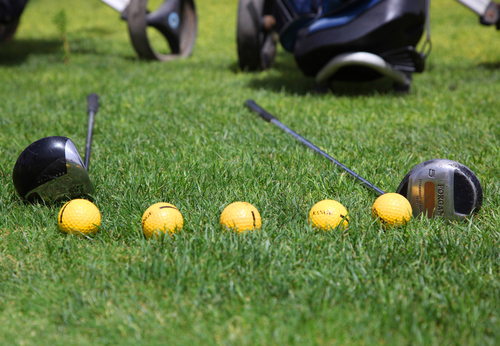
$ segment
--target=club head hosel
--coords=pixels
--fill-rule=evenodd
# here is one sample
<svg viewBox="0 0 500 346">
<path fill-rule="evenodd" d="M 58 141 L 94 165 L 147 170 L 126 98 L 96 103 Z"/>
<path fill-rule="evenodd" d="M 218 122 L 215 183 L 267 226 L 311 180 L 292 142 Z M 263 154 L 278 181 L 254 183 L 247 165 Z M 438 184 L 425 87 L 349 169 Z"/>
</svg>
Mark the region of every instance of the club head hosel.
<svg viewBox="0 0 500 346">
<path fill-rule="evenodd" d="M 95 93 L 90 93 L 87 98 L 88 121 L 87 134 L 86 148 L 85 157 L 85 168 L 88 172 L 89 166 L 90 154 L 92 142 L 94 122 L 94 117 L 98 110 L 99 102 L 98 104 L 99 96 Z"/>
<path fill-rule="evenodd" d="M 250 109 L 255 112 L 268 122 L 270 122 L 273 120 L 277 120 L 277 118 L 260 107 L 254 100 L 248 99 L 245 103 L 246 106 Z"/>
</svg>

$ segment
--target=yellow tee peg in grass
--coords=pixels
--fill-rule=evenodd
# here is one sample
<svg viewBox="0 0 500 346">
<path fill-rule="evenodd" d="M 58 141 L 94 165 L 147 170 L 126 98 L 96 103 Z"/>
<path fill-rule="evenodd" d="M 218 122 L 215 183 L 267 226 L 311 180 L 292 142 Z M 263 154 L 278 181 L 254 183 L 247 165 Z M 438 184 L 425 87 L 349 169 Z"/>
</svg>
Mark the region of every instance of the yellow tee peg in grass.
<svg viewBox="0 0 500 346">
<path fill-rule="evenodd" d="M 234 202 L 226 207 L 223 211 L 220 218 L 220 224 L 224 229 L 231 230 L 241 233 L 248 231 L 256 230 L 260 229 L 261 225 L 261 217 L 258 211 L 252 204 L 245 202 Z"/>
<path fill-rule="evenodd" d="M 141 223 L 143 232 L 147 238 L 158 237 L 162 234 L 158 232 L 173 234 L 181 230 L 183 226 L 183 217 L 179 210 L 172 204 L 162 202 L 151 205 L 143 214 Z"/>
<path fill-rule="evenodd" d="M 349 220 L 348 213 L 345 207 L 340 203 L 334 200 L 324 200 L 315 204 L 311 209 L 309 215 L 309 222 L 312 223 L 313 227 L 323 230 L 333 229 L 340 225 L 347 228 Z"/>
<path fill-rule="evenodd" d="M 58 225 L 60 230 L 65 233 L 85 235 L 92 235 L 97 232 L 101 222 L 101 216 L 99 210 L 92 202 L 84 199 L 75 199 L 66 203 L 61 209 L 58 215 Z"/>
<path fill-rule="evenodd" d="M 396 227 L 405 225 L 410 219 L 412 215 L 412 207 L 408 200 L 403 196 L 397 193 L 386 193 L 377 198 L 372 207 L 372 218 L 378 218 L 382 225 L 387 226 Z"/>
</svg>

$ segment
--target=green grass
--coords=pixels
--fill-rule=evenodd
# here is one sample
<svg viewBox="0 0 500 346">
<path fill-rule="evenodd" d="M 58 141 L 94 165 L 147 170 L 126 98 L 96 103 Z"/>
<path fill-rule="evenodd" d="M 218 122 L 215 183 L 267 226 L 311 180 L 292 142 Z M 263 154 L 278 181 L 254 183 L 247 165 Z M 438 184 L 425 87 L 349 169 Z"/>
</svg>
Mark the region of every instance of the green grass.
<svg viewBox="0 0 500 346">
<path fill-rule="evenodd" d="M 117 13 L 98 1 L 30 0 L 15 40 L 0 47 L 0 339 L 4 345 L 187 344 L 227 345 L 444 344 L 498 344 L 500 337 L 500 183 L 500 124 L 498 115 L 500 87 L 500 32 L 479 26 L 475 15 L 454 1 L 433 2 L 431 18 L 434 47 L 424 74 L 415 75 L 411 93 L 404 97 L 378 90 L 315 95 L 312 80 L 302 77 L 291 55 L 280 50 L 274 69 L 260 74 L 239 72 L 235 40 L 237 0 L 197 1 L 199 24 L 195 49 L 191 58 L 167 63 L 138 61 L 130 43 L 126 26 Z M 242 103 L 252 97 L 285 123 L 385 191 L 394 191 L 405 174 L 418 163 L 433 158 L 449 158 L 465 164 L 479 176 L 485 193 L 483 207 L 476 216 L 460 223 L 414 218 L 406 228 L 385 231 L 370 217 L 375 195 L 331 164 L 248 111 Z M 103 219 L 100 231 L 92 240 L 61 234 L 57 226 L 58 207 L 24 204 L 14 190 L 11 171 L 18 156 L 29 143 L 49 135 L 69 136 L 84 154 L 86 127 L 86 96 L 93 91 L 100 95 L 101 106 L 96 118 L 90 174 L 96 189 L 95 200 Z M 185 227 L 181 233 L 162 242 L 145 240 L 139 227 L 142 214 L 151 204 L 162 201 L 175 204 L 184 215 Z M 226 205 L 239 199 L 255 204 L 263 217 L 263 227 L 259 233 L 237 235 L 221 231 L 218 218 Z M 316 232 L 306 223 L 310 207 L 325 198 L 339 200 L 351 214 L 347 231 Z M 62 40 L 51 18 L 64 9 L 71 54 L 67 65 Z"/>
</svg>

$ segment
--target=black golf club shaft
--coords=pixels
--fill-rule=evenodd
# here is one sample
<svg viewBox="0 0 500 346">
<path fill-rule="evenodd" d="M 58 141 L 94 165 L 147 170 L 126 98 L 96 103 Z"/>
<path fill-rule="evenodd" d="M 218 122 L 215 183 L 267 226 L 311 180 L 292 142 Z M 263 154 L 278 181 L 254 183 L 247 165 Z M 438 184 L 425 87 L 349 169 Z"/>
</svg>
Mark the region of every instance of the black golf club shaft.
<svg viewBox="0 0 500 346">
<path fill-rule="evenodd" d="M 303 137 L 298 134 L 282 123 L 273 115 L 268 112 L 261 107 L 254 101 L 249 99 L 244 104 L 253 111 L 260 115 L 265 121 L 272 123 L 281 129 L 285 132 L 291 135 L 306 146 L 320 154 L 361 182 L 361 183 L 375 192 L 380 195 L 385 194 L 385 192 L 357 174 L 338 161 L 316 146 Z"/>
<path fill-rule="evenodd" d="M 97 113 L 99 104 L 98 103 L 98 95 L 94 93 L 89 94 L 87 99 L 88 103 L 88 120 L 87 139 L 86 144 L 85 163 L 85 167 L 88 172 L 89 166 L 90 155 L 92 140 L 95 114 Z"/>
</svg>

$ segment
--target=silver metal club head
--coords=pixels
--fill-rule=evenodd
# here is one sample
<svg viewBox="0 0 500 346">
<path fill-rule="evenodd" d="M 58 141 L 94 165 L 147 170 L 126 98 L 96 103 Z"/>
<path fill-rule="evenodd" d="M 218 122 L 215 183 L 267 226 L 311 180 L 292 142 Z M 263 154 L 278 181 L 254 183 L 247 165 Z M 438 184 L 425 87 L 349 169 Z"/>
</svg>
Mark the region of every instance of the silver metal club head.
<svg viewBox="0 0 500 346">
<path fill-rule="evenodd" d="M 414 217 L 423 214 L 429 217 L 441 217 L 451 220 L 460 220 L 465 218 L 475 211 L 479 210 L 482 204 L 483 196 L 482 188 L 479 180 L 475 174 L 467 167 L 455 161 L 446 159 L 434 159 L 422 163 L 413 168 L 404 178 L 397 189 L 397 193 L 403 195 L 410 201 L 413 211 Z"/>
</svg>

